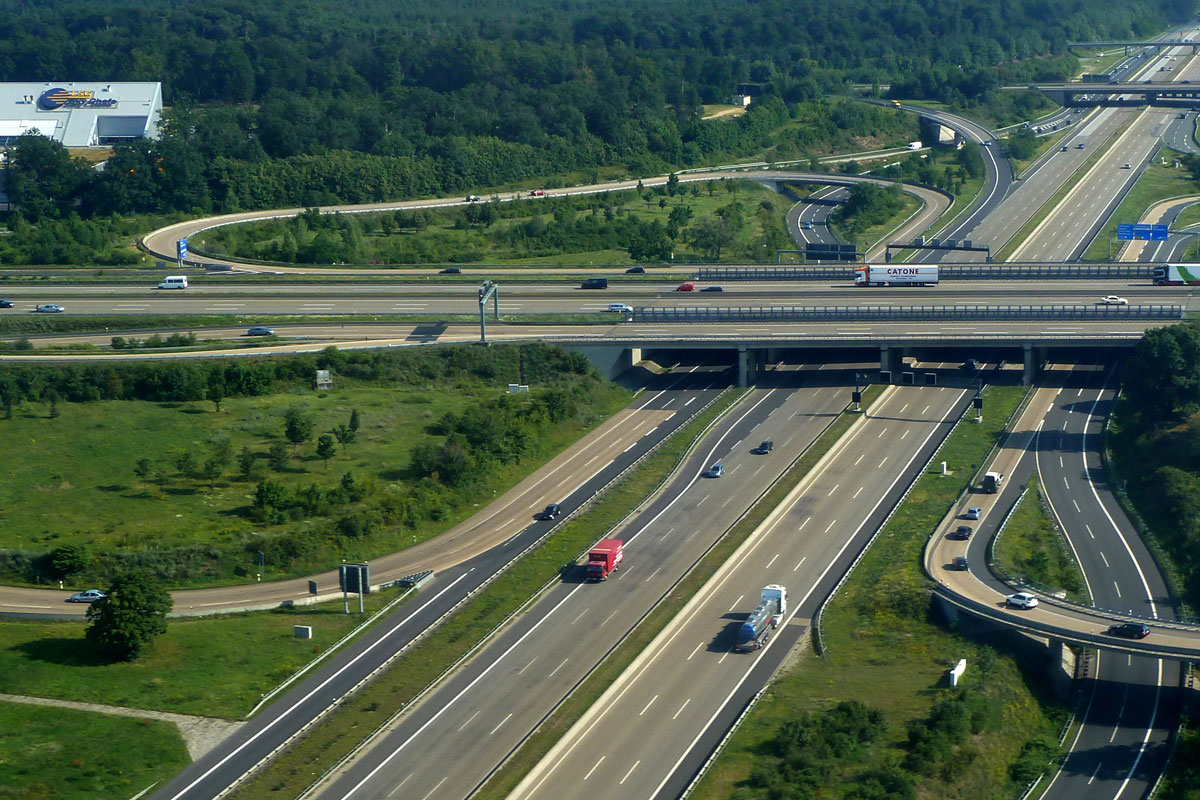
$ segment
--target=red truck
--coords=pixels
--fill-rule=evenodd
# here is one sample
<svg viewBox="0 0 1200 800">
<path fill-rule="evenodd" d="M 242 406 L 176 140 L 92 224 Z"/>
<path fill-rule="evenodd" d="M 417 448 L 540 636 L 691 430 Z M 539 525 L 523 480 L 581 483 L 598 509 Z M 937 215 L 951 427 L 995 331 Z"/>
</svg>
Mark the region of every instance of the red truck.
<svg viewBox="0 0 1200 800">
<path fill-rule="evenodd" d="M 610 573 L 614 572 L 623 559 L 623 541 L 615 539 L 603 539 L 598 542 L 589 553 L 586 569 L 586 577 L 589 582 L 596 582 L 606 580 Z"/>
</svg>

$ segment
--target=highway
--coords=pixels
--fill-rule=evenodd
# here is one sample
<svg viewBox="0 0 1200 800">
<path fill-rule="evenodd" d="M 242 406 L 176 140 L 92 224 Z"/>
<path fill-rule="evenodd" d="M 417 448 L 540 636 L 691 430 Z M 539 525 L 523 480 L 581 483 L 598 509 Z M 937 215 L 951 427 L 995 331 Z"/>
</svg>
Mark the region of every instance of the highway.
<svg viewBox="0 0 1200 800">
<path fill-rule="evenodd" d="M 801 369 L 784 368 L 771 372 L 695 449 L 668 485 L 611 534 L 625 542 L 625 560 L 611 579 L 598 585 L 583 582 L 581 565 L 571 569 L 469 663 L 382 734 L 361 757 L 341 768 L 320 787 L 319 798 L 365 799 L 390 797 L 399 789 L 408 797 L 466 798 L 525 737 L 682 577 L 849 402 L 849 375 L 821 371 L 814 365 Z M 717 480 L 701 476 L 717 460 L 725 464 L 725 475 Z M 775 441 L 774 451 L 764 456 L 749 452 L 764 438 Z M 464 739 L 471 742 L 470 758 L 461 758 Z"/>
<path fill-rule="evenodd" d="M 942 585 L 994 618 L 1006 617 L 1034 632 L 1040 629 L 1083 633 L 1084 645 L 1100 648 L 1084 672 L 1081 726 L 1069 745 L 1069 755 L 1043 798 L 1101 797 L 1142 796 L 1164 766 L 1168 741 L 1179 723 L 1179 662 L 1134 655 L 1140 649 L 1186 646 L 1200 653 L 1200 628 L 1176 629 L 1156 627 L 1146 640 L 1121 640 L 1105 634 L 1106 625 L 1132 617 L 1170 621 L 1175 617 L 1171 597 L 1152 557 L 1122 512 L 1105 481 L 1100 454 L 1101 433 L 1114 396 L 1112 372 L 1102 369 L 1065 367 L 1048 373 L 990 469 L 1007 472 L 1006 484 L 999 495 L 974 493 L 963 500 L 957 513 L 974 504 L 985 512 L 972 539 L 965 543 L 946 539 L 947 532 L 962 520 L 949 517 L 929 543 L 925 567 Z M 987 553 L 1002 517 L 1015 501 L 1022 485 L 1036 474 L 1050 510 L 1083 571 L 1087 589 L 1100 614 L 1063 604 L 1041 591 L 1042 604 L 1035 610 L 1005 610 L 1002 597 L 1016 590 L 987 571 Z M 947 569 L 951 557 L 966 554 L 971 565 L 970 574 Z"/>
<path fill-rule="evenodd" d="M 650 431 L 631 431 L 632 446 L 612 460 L 595 465 L 580 458 L 556 465 L 561 469 L 543 470 L 519 489 L 526 504 L 526 524 L 515 534 L 475 555 L 448 536 L 449 549 L 459 554 L 445 559 L 441 573 L 413 600 L 401 606 L 264 709 L 229 738 L 187 768 L 152 796 L 161 800 L 196 800 L 216 797 L 240 781 L 273 753 L 283 748 L 314 721 L 383 666 L 407 649 L 415 640 L 485 584 L 497 572 L 563 522 L 532 522 L 532 514 L 545 504 L 540 501 L 552 496 L 568 515 L 698 411 L 729 383 L 726 368 L 694 365 L 651 381 L 651 388 L 633 404 L 636 408 L 670 410 L 672 416 Z M 257 584 L 216 591 L 224 592 L 223 603 L 232 594 L 258 591 Z M 490 523 L 484 522 L 466 532 L 468 536 L 489 536 Z M 509 504 L 502 501 L 486 511 L 504 515 Z M 12 598 L 11 592 L 36 590 L 6 590 L 6 598 Z M 563 488 L 564 484 L 578 487 L 572 491 Z M 9 612 L 27 614 L 29 609 Z"/>
<path fill-rule="evenodd" d="M 697 290 L 719 284 L 722 292 L 676 291 L 677 283 L 610 282 L 608 290 L 584 290 L 576 284 L 499 284 L 499 307 L 501 315 L 607 313 L 612 302 L 639 307 L 691 308 L 702 307 L 963 305 L 1012 304 L 1028 305 L 1095 304 L 1103 295 L 1118 294 L 1135 303 L 1182 303 L 1189 309 L 1200 308 L 1186 287 L 1154 287 L 1148 279 L 1102 279 L 1044 280 L 944 280 L 936 286 L 890 289 L 855 287 L 852 282 L 804 281 L 696 282 Z M 471 284 L 348 284 L 321 286 L 298 284 L 213 285 L 207 283 L 176 292 L 148 287 L 73 286 L 50 289 L 37 286 L 16 286 L 6 291 L 15 308 L 0 311 L 8 315 L 29 314 L 40 303 L 59 303 L 66 314 L 129 316 L 133 326 L 138 316 L 157 315 L 259 316 L 267 325 L 275 315 L 319 316 L 340 315 L 478 315 L 478 286 Z"/>
<path fill-rule="evenodd" d="M 806 633 L 812 614 L 964 410 L 968 392 L 961 389 L 941 388 L 895 388 L 875 403 L 871 411 L 805 479 L 660 634 L 509 796 L 515 800 L 537 797 L 574 798 L 665 798 L 678 796 L 750 694 L 763 686 L 784 655 Z M 782 583 L 792 596 L 787 621 L 762 650 L 751 654 L 733 653 L 737 630 L 757 600 L 761 586 Z"/>
<path fill-rule="evenodd" d="M 1060 202 L 1056 212 L 1046 217 L 1013 253 L 1012 260 L 1030 260 L 1073 261 L 1080 256 L 1137 179 L 1141 169 L 1159 144 L 1178 114 L 1176 110 L 1148 107 L 1131 111 L 1108 109 L 1096 112 L 1099 117 L 1111 112 L 1114 119 L 1133 119 L 1127 127 Z M 1150 60 L 1139 76 L 1158 72 L 1164 66 L 1177 65 L 1172 71 L 1175 80 L 1200 79 L 1200 68 L 1196 58 L 1175 53 L 1176 48 Z M 1076 140 L 1083 132 L 1076 132 Z"/>
</svg>

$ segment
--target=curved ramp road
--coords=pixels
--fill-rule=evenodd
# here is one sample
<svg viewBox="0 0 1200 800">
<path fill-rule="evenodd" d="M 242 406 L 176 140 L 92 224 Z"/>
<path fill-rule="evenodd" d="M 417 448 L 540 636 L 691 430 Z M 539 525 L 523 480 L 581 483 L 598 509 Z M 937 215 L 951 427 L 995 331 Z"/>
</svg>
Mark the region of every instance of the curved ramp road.
<svg viewBox="0 0 1200 800">
<path fill-rule="evenodd" d="M 228 214 L 174 224 L 152 232 L 143 237 L 141 244 L 148 253 L 169 262 L 175 262 L 178 242 L 203 231 L 229 224 L 296 217 L 308 209 L 292 208 Z M 679 174 L 680 183 L 718 180 L 725 177 L 772 182 L 813 183 L 825 185 L 849 186 L 859 182 L 887 186 L 890 182 L 875 178 L 784 170 L 745 169 Z M 905 184 L 903 190 L 923 201 L 923 207 L 896 235 L 909 237 L 923 231 L 951 205 L 948 196 L 938 191 Z M 300 272 L 310 274 L 394 274 L 396 270 L 340 269 L 296 267 L 264 267 L 247 265 L 232 259 L 208 258 L 189 258 L 188 264 L 211 264 L 235 267 L 240 270 L 271 273 Z M 467 204 L 463 199 L 455 198 L 320 207 L 323 213 L 365 213 L 390 210 L 453 207 Z M 568 188 L 548 190 L 546 196 L 574 196 L 637 188 L 639 180 L 631 180 Z M 498 195 L 500 202 L 523 200 L 535 202 L 541 199 L 518 192 Z M 641 179 L 642 186 L 665 185 L 669 175 Z"/>
</svg>

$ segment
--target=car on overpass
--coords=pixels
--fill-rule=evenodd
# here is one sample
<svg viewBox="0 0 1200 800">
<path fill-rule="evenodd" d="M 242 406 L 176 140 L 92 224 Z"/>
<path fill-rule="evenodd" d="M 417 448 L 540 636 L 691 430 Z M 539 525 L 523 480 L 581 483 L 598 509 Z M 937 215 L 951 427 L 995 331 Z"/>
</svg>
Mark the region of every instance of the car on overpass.
<svg viewBox="0 0 1200 800">
<path fill-rule="evenodd" d="M 246 335 L 249 336 L 273 336 L 275 333 L 272 328 L 265 326 L 253 326 L 248 329 Z"/>
<path fill-rule="evenodd" d="M 681 292 L 690 292 L 695 291 L 695 284 L 692 282 L 685 282 L 680 284 L 676 287 L 676 291 Z"/>
<path fill-rule="evenodd" d="M 1038 605 L 1038 599 L 1033 595 L 1027 592 L 1018 592 L 1014 594 L 1007 596 L 1005 600 L 1006 605 L 1013 608 L 1028 609 L 1036 608 Z"/>
<path fill-rule="evenodd" d="M 0 308 L 13 308 L 14 304 L 10 301 L 4 299 L 0 299 Z"/>
<path fill-rule="evenodd" d="M 1143 623 L 1131 622 L 1126 622 L 1110 626 L 1107 632 L 1111 635 L 1125 638 L 1142 639 L 1149 635 L 1150 631 L 1149 627 Z"/>
<path fill-rule="evenodd" d="M 61 313 L 66 310 L 63 306 L 56 304 L 43 304 L 35 307 L 34 310 L 35 313 Z"/>
<path fill-rule="evenodd" d="M 1097 304 L 1104 305 L 1119 305 L 1124 306 L 1128 305 L 1128 299 L 1126 298 L 1114 295 L 1108 295 L 1100 298 L 1097 302 Z"/>
<path fill-rule="evenodd" d="M 611 303 L 607 309 L 608 312 L 619 313 L 633 313 L 633 308 L 627 304 L 621 303 Z"/>
</svg>

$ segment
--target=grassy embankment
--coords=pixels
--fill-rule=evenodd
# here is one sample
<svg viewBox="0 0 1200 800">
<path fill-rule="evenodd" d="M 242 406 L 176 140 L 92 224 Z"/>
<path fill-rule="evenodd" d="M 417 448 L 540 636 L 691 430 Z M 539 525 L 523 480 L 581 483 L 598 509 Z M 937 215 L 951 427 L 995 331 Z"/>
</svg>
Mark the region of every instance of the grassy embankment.
<svg viewBox="0 0 1200 800">
<path fill-rule="evenodd" d="M 837 790 L 875 770 L 897 770 L 909 755 L 908 732 L 910 723 L 922 728 L 935 703 L 969 694 L 981 711 L 967 740 L 943 753 L 942 767 L 914 778 L 917 796 L 985 800 L 1015 797 L 1021 789 L 1009 771 L 1029 739 L 1056 737 L 1067 714 L 1041 696 L 1040 678 L 1023 675 L 1013 657 L 966 638 L 931 619 L 928 581 L 921 567 L 924 544 L 1002 431 L 1004 422 L 1025 393 L 1020 387 L 989 387 L 986 393 L 990 410 L 982 424 L 962 423 L 933 460 L 947 462 L 952 474 L 945 478 L 933 470 L 925 473 L 825 611 L 822 632 L 827 654 L 820 658 L 806 652 L 772 684 L 693 796 L 701 799 L 763 796 L 752 775 L 777 776 L 777 739 L 791 721 L 808 712 L 818 712 L 844 701 L 858 700 L 883 713 L 883 735 L 878 740 L 842 750 L 846 757 L 818 776 L 818 797 L 838 797 Z M 969 663 L 960 690 L 948 689 L 945 672 L 961 657 Z M 773 787 L 789 792 L 785 777 Z"/>
<path fill-rule="evenodd" d="M 238 720 L 250 713 L 260 698 L 314 658 L 325 652 L 363 620 L 357 613 L 357 600 L 351 600 L 352 614 L 344 614 L 341 600 L 303 607 L 202 618 L 171 618 L 166 633 L 155 639 L 140 659 L 130 662 L 111 662 L 96 652 L 84 639 L 85 625 L 78 622 L 49 622 L 17 620 L 0 621 L 0 693 L 25 695 Z M 394 589 L 365 596 L 364 608 L 369 614 L 397 596 Z M 293 625 L 312 626 L 313 639 L 305 640 L 293 636 Z M 7 726 L 0 714 L 0 730 Z"/>
<path fill-rule="evenodd" d="M 174 724 L 163 721 L 104 715 L 59 708 L 0 702 L 0 797 L 21 799 L 86 800 L 134 797 L 153 784 L 165 781 L 191 763 L 188 752 Z"/>
<path fill-rule="evenodd" d="M 272 797 L 295 797 L 316 778 L 313 764 L 332 766 L 395 712 L 409 704 L 419 693 L 560 573 L 564 563 L 569 563 L 649 497 L 674 470 L 706 426 L 731 406 L 743 393 L 731 392 L 693 419 L 582 514 L 570 521 L 539 547 L 516 564 L 427 637 L 423 643 L 397 660 L 391 667 L 326 718 L 298 742 L 231 795 L 232 800 L 259 800 Z"/>
<path fill-rule="evenodd" d="M 859 417 L 857 413 L 843 412 L 776 484 L 679 583 L 674 589 L 584 681 L 481 789 L 476 800 L 503 800 L 524 777 L 667 625 L 691 598 L 754 531 Z M 867 408 L 884 390 L 883 386 L 873 385 L 864 392 L 863 407 Z"/>
<path fill-rule="evenodd" d="M 1080 568 L 1044 507 L 1039 484 L 1035 478 L 1027 482 L 1028 490 L 995 545 L 995 558 L 998 565 L 1004 572 L 1041 590 L 1050 592 L 1065 591 L 1067 598 L 1074 602 L 1090 604 Z"/>
<path fill-rule="evenodd" d="M 1110 145 L 1120 137 L 1136 119 L 1136 115 L 1131 117 L 1102 145 L 1092 142 L 1093 152 L 1080 168 L 1076 170 L 1058 191 L 1048 199 L 1028 221 L 993 255 L 994 261 L 1003 261 L 1008 259 L 1025 241 L 1033 231 L 1062 201 L 1090 170 L 1106 153 Z"/>
<path fill-rule="evenodd" d="M 1100 232 L 1084 252 L 1082 260 L 1102 262 L 1115 259 L 1123 242 L 1116 240 L 1116 225 L 1120 223 L 1141 223 L 1144 214 L 1154 205 L 1168 198 L 1197 194 L 1198 188 L 1186 169 L 1172 167 L 1173 162 L 1180 154 L 1164 146 L 1156 153 L 1118 207 L 1106 221 Z M 1166 166 L 1161 163 L 1160 158 L 1167 161 Z"/>
</svg>

